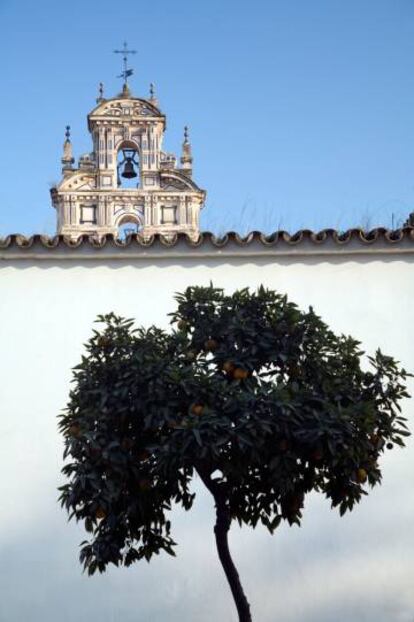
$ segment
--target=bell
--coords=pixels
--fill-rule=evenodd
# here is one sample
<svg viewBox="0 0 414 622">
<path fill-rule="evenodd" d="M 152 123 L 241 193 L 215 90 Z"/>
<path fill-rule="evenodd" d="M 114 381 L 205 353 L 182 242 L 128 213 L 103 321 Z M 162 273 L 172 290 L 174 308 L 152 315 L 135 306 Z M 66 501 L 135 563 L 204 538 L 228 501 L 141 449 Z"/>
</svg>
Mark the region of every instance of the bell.
<svg viewBox="0 0 414 622">
<path fill-rule="evenodd" d="M 128 158 L 125 163 L 124 169 L 122 173 L 122 177 L 130 179 L 133 178 L 137 177 L 137 173 L 135 172 L 133 163 L 131 159 L 132 158 Z"/>
</svg>

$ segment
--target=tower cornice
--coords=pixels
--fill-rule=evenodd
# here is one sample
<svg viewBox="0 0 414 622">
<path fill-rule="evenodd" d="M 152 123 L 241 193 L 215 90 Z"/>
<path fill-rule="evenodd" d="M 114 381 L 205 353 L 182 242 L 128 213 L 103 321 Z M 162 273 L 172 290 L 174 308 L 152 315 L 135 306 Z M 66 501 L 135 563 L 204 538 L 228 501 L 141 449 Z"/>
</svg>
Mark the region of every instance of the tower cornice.
<svg viewBox="0 0 414 622">
<path fill-rule="evenodd" d="M 137 122 L 147 126 L 150 122 L 157 123 L 162 122 L 164 131 L 166 128 L 166 116 L 150 101 L 146 99 L 133 97 L 129 98 L 117 97 L 105 100 L 99 103 L 88 115 L 88 128 L 91 132 L 95 123 L 106 123 L 107 125 L 116 124 L 123 125 L 126 121 L 129 123 Z M 130 112 L 125 114 L 128 109 Z"/>
</svg>

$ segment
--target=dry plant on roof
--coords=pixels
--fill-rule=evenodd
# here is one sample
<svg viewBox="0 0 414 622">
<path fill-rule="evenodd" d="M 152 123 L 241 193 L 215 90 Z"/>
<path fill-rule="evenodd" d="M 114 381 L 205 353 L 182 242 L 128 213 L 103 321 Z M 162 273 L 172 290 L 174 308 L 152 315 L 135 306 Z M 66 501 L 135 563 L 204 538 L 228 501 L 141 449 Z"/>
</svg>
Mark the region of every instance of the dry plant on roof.
<svg viewBox="0 0 414 622">
<path fill-rule="evenodd" d="M 381 478 L 379 459 L 384 451 L 400 444 L 408 432 L 398 404 L 407 395 L 405 386 L 406 372 L 390 357 L 378 352 L 369 359 L 370 371 L 362 370 L 363 353 L 354 338 L 334 334 L 312 310 L 302 312 L 284 296 L 262 287 L 253 294 L 247 288 L 229 295 L 213 287 L 191 287 L 176 297 L 177 309 L 172 315 L 173 330 L 134 328 L 133 322 L 111 314 L 98 318 L 103 324 L 86 345 L 86 353 L 74 372 L 74 383 L 68 406 L 60 420 L 60 428 L 65 437 L 65 484 L 61 488 L 61 502 L 77 520 L 83 521 L 91 541 L 81 543 L 80 559 L 89 573 L 103 572 L 109 563 L 128 566 L 141 558 L 148 559 L 162 551 L 174 555 L 176 545 L 172 537 L 168 511 L 175 502 L 189 510 L 193 504 L 192 478 L 198 476 L 212 495 L 216 509 L 215 537 L 219 556 L 234 598 L 240 622 L 251 621 L 250 607 L 228 548 L 228 532 L 233 520 L 254 527 L 261 522 L 272 534 L 283 520 L 300 525 L 306 493 L 320 491 L 341 514 L 351 509 Z"/>
</svg>

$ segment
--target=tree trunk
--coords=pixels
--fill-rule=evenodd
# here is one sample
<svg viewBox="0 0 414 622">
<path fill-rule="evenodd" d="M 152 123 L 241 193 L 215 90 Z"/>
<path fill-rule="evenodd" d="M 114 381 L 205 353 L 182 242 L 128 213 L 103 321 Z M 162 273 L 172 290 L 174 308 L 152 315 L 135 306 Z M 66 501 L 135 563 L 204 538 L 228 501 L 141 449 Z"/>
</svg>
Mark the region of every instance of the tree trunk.
<svg viewBox="0 0 414 622">
<path fill-rule="evenodd" d="M 252 622 L 249 603 L 243 590 L 240 580 L 239 575 L 231 557 L 228 544 L 228 533 L 231 521 L 225 502 L 214 495 L 216 503 L 216 524 L 214 529 L 217 549 L 220 560 L 230 586 L 239 616 L 239 622 Z"/>
</svg>

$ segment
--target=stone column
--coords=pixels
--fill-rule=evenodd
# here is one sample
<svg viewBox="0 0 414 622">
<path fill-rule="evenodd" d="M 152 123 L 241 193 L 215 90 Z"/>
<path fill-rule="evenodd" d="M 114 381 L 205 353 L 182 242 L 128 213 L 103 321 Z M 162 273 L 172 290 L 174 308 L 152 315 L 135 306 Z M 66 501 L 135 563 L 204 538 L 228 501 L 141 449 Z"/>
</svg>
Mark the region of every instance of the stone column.
<svg viewBox="0 0 414 622">
<path fill-rule="evenodd" d="M 160 210 L 158 196 L 154 194 L 153 199 L 153 220 L 152 225 L 155 226 L 159 224 L 160 224 Z"/>
<path fill-rule="evenodd" d="M 179 211 L 177 219 L 179 225 L 185 225 L 187 224 L 186 211 L 186 197 L 187 196 L 183 195 L 179 197 Z"/>
<path fill-rule="evenodd" d="M 105 206 L 106 200 L 105 196 L 100 196 L 98 200 L 97 211 L 97 222 L 98 226 L 104 226 L 107 224 L 106 221 L 106 215 L 105 211 L 106 205 Z"/>
<path fill-rule="evenodd" d="M 144 201 L 144 226 L 148 226 L 151 222 L 151 197 L 150 195 L 146 195 Z"/>
<path fill-rule="evenodd" d="M 98 168 L 101 169 L 105 167 L 105 130 L 103 127 L 99 127 L 99 139 L 98 164 Z"/>
<path fill-rule="evenodd" d="M 62 209 L 63 215 L 63 220 L 62 225 L 66 225 L 70 223 L 70 197 L 65 196 L 64 198 L 63 211 Z"/>
</svg>

